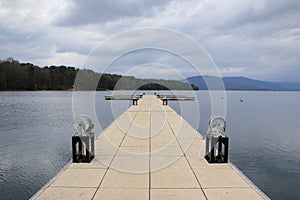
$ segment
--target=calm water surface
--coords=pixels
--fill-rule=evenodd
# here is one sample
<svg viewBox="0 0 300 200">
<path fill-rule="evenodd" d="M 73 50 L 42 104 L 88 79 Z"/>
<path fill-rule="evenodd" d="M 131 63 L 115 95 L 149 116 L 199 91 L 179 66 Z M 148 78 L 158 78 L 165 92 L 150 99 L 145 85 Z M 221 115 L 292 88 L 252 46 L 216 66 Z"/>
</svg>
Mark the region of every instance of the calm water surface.
<svg viewBox="0 0 300 200">
<path fill-rule="evenodd" d="M 74 133 L 72 106 L 72 92 L 50 92 L 0 92 L 0 150 L 1 154 L 0 165 L 0 199 L 28 199 L 63 167 L 71 158 L 71 137 Z M 299 118 L 300 112 L 300 92 L 227 92 L 227 133 L 230 138 L 230 160 L 250 179 L 264 192 L 272 199 L 300 199 L 300 122 Z M 207 121 L 210 115 L 210 98 L 208 93 L 202 91 L 196 93 L 198 100 L 194 102 L 170 102 L 171 106 L 204 135 L 207 130 Z M 117 116 L 130 106 L 130 102 L 123 101 L 113 102 L 114 115 L 111 110 L 111 102 L 103 100 L 107 92 L 97 92 L 95 99 L 96 114 L 100 122 L 100 126 L 104 128 Z M 189 114 L 195 110 L 195 103 L 200 107 L 200 123 L 195 123 L 193 115 Z M 239 102 L 242 97 L 244 102 Z"/>
</svg>

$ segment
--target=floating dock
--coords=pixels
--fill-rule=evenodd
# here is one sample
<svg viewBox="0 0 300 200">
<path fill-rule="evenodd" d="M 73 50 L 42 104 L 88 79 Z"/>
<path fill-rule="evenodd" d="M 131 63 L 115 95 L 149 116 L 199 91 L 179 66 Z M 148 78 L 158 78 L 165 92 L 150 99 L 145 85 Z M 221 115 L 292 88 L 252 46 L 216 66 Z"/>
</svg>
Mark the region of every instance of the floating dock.
<svg viewBox="0 0 300 200">
<path fill-rule="evenodd" d="M 170 107 L 162 104 L 161 100 L 155 96 L 145 95 L 136 106 L 132 106 L 107 127 L 95 142 L 95 157 L 91 163 L 69 163 L 46 185 L 31 198 L 34 199 L 52 199 L 115 200 L 119 199 L 156 200 L 187 199 L 191 200 L 220 199 L 269 199 L 231 163 L 219 164 L 208 164 L 204 157 L 205 142 L 199 133 Z"/>
<path fill-rule="evenodd" d="M 105 100 L 129 100 L 138 99 L 142 98 L 143 95 L 107 95 L 106 97 L 105 95 Z"/>
<path fill-rule="evenodd" d="M 158 95 L 156 96 L 162 100 L 167 99 L 165 100 L 176 101 L 193 101 L 194 99 L 194 97 L 190 97 L 185 95 Z"/>
</svg>

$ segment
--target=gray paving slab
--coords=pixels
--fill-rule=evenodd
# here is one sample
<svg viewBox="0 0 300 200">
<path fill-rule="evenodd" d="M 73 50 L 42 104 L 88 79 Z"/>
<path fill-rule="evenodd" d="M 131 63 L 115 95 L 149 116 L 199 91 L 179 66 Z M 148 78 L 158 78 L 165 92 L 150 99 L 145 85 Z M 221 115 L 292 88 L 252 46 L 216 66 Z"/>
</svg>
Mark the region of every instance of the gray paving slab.
<svg viewBox="0 0 300 200">
<path fill-rule="evenodd" d="M 204 141 L 201 135 L 169 106 L 163 106 L 161 100 L 153 96 L 147 95 L 138 101 L 138 106 L 132 106 L 102 132 L 95 142 L 95 152 L 96 156 L 91 163 L 72 163 L 39 192 L 33 197 L 37 199 L 130 199 L 150 199 L 154 200 L 161 199 L 260 199 L 267 198 L 230 164 L 209 164 L 204 158 Z"/>
</svg>

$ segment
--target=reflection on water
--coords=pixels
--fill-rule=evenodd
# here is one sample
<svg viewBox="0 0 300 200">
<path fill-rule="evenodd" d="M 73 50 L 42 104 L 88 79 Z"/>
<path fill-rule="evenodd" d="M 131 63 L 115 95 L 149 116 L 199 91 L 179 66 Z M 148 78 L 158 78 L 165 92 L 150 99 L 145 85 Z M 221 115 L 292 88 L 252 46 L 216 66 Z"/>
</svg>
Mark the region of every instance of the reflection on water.
<svg viewBox="0 0 300 200">
<path fill-rule="evenodd" d="M 0 113 L 1 117 L 0 124 L 0 149 L 1 153 L 0 178 L 1 198 L 8 199 L 28 199 L 35 191 L 49 180 L 69 159 L 69 142 L 68 137 L 73 133 L 68 131 L 72 128 L 71 98 L 67 98 L 71 94 L 63 92 L 0 92 Z"/>
<path fill-rule="evenodd" d="M 27 199 L 31 196 L 60 170 L 71 158 L 71 136 L 74 132 L 72 106 L 72 92 L 0 92 L 0 150 L 1 154 L 0 167 L 0 189 L 1 199 Z M 298 188 L 300 184 L 300 125 L 299 121 L 300 107 L 300 93 L 296 92 L 227 92 L 227 133 L 230 138 L 230 160 L 272 199 L 300 199 L 300 192 Z M 194 102 L 169 102 L 171 106 L 204 135 L 207 130 L 207 122 L 211 113 L 209 92 L 201 91 L 196 93 L 198 99 Z M 130 106 L 131 102 L 125 101 L 104 101 L 104 97 L 108 92 L 97 92 L 95 99 L 96 114 L 102 128 L 106 127 L 111 121 Z M 196 117 L 199 109 L 200 116 Z M 241 97 L 245 100 L 240 102 Z"/>
</svg>

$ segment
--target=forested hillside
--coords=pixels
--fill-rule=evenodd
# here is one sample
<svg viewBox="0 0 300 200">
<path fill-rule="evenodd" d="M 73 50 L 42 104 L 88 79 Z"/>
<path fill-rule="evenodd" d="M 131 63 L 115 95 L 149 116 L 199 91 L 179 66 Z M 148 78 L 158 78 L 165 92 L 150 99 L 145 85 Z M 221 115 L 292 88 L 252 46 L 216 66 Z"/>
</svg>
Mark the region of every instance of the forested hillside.
<svg viewBox="0 0 300 200">
<path fill-rule="evenodd" d="M 62 66 L 46 66 L 41 68 L 30 63 L 20 63 L 12 58 L 1 61 L 0 62 L 0 90 L 4 91 L 25 90 L 69 90 L 73 88 L 74 83 L 77 73 L 80 72 L 80 75 L 87 77 L 83 80 L 87 82 L 92 81 L 99 81 L 97 87 L 98 90 L 113 90 L 117 89 L 132 90 L 138 89 L 145 90 L 164 90 L 168 89 L 177 90 L 184 90 L 197 89 L 196 87 L 192 87 L 189 83 L 185 83 L 178 81 L 168 80 L 138 79 L 132 76 L 124 76 L 113 74 L 100 74 L 88 69 L 79 69 L 74 67 Z M 80 89 L 85 90 L 93 89 L 95 88 L 84 87 L 89 84 L 83 83 Z"/>
</svg>

